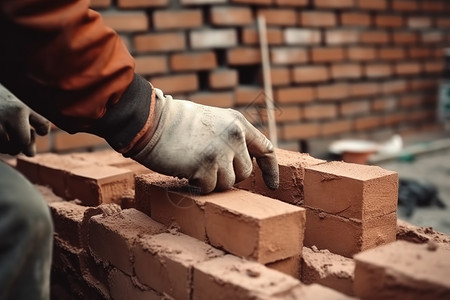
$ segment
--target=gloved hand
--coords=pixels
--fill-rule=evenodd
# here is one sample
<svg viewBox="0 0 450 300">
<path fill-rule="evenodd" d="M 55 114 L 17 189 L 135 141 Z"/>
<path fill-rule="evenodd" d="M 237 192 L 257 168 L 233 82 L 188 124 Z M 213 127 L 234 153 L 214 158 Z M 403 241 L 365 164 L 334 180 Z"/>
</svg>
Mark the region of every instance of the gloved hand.
<svg viewBox="0 0 450 300">
<path fill-rule="evenodd" d="M 49 132 L 50 124 L 46 119 L 32 110 L 16 97 L 8 90 L 4 86 L 0 84 L 0 153 L 15 155 L 21 152 L 28 156 L 34 156 L 36 151 L 35 144 L 35 132 L 40 135 L 45 135 Z"/>
<path fill-rule="evenodd" d="M 241 113 L 234 110 L 206 106 L 183 100 L 175 100 L 170 96 L 164 96 L 161 90 L 155 88 L 156 98 L 156 116 L 160 116 L 155 125 L 153 136 L 140 152 L 131 157 L 150 169 L 163 174 L 189 179 L 189 183 L 200 188 L 200 193 L 208 193 L 214 190 L 223 190 L 231 188 L 234 184 L 247 178 L 252 173 L 252 163 L 251 156 L 255 157 L 263 173 L 263 177 L 267 186 L 272 189 L 278 188 L 279 180 L 279 171 L 274 149 L 269 140 L 246 120 Z"/>
</svg>

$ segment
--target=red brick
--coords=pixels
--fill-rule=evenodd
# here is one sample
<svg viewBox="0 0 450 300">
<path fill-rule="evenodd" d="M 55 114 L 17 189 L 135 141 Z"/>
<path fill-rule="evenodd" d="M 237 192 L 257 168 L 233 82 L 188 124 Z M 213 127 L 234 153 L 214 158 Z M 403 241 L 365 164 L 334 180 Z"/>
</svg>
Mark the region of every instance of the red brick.
<svg viewBox="0 0 450 300">
<path fill-rule="evenodd" d="M 445 10 L 444 2 L 440 1 L 433 0 L 429 1 L 425 1 L 421 3 L 421 8 L 423 11 L 430 12 L 441 12 Z"/>
<path fill-rule="evenodd" d="M 328 45 L 350 44 L 353 44 L 358 42 L 359 34 L 359 32 L 355 30 L 343 29 L 330 29 L 332 30 L 327 30 L 325 33 L 325 40 Z"/>
<path fill-rule="evenodd" d="M 154 0 L 150 1 L 146 0 L 118 0 L 116 5 L 120 8 L 135 8 L 156 7 L 164 7 L 168 5 L 169 1 L 170 0 Z"/>
<path fill-rule="evenodd" d="M 245 65 L 260 64 L 261 62 L 261 52 L 259 48 L 247 47 L 237 47 L 239 48 L 234 48 L 227 50 L 227 61 L 229 65 Z"/>
<path fill-rule="evenodd" d="M 335 104 L 312 104 L 314 105 L 310 105 L 304 106 L 303 111 L 304 119 L 307 120 L 312 120 L 325 119 L 336 118 L 337 116 L 337 108 Z"/>
<path fill-rule="evenodd" d="M 347 50 L 347 55 L 350 60 L 361 61 L 370 61 L 376 58 L 376 53 L 375 48 L 371 47 L 349 47 Z"/>
<path fill-rule="evenodd" d="M 153 14 L 153 20 L 154 28 L 159 30 L 176 29 L 189 29 L 194 28 L 201 27 L 203 23 L 203 18 L 201 9 L 184 9 L 182 10 L 156 10 Z"/>
<path fill-rule="evenodd" d="M 291 45 L 313 45 L 320 44 L 321 40 L 322 40 L 321 33 L 319 30 L 312 29 L 294 28 L 287 28 L 284 33 L 284 37 L 286 44 Z"/>
<path fill-rule="evenodd" d="M 405 80 L 396 80 L 392 81 L 387 81 L 381 84 L 383 93 L 388 94 L 395 93 L 399 93 L 403 92 L 407 90 L 407 85 Z"/>
<path fill-rule="evenodd" d="M 419 3 L 417 1 L 405 0 L 393 0 L 392 5 L 393 10 L 398 11 L 406 11 L 410 12 L 417 11 L 419 7 Z"/>
<path fill-rule="evenodd" d="M 152 75 L 164 73 L 168 72 L 168 66 L 167 57 L 162 55 L 148 55 L 146 56 L 138 56 L 134 57 L 136 66 L 135 68 L 135 72 L 142 75 Z"/>
<path fill-rule="evenodd" d="M 380 48 L 378 52 L 378 55 L 380 59 L 387 60 L 397 60 L 406 58 L 405 50 L 402 48 Z"/>
<path fill-rule="evenodd" d="M 214 89 L 232 88 L 233 87 L 237 86 L 238 82 L 238 74 L 236 70 L 230 69 L 216 69 L 209 74 L 209 86 Z"/>
<path fill-rule="evenodd" d="M 356 101 L 348 101 L 341 103 L 340 108 L 340 114 L 347 117 L 362 114 L 369 113 L 370 111 L 370 104 L 369 100 L 358 100 Z"/>
<path fill-rule="evenodd" d="M 216 6 L 211 8 L 210 17 L 212 24 L 218 26 L 230 26 L 249 25 L 253 23 L 253 18 L 251 9 L 248 7 L 240 7 Z"/>
<path fill-rule="evenodd" d="M 414 94 L 412 95 L 404 95 L 400 98 L 399 102 L 399 106 L 403 108 L 419 107 L 422 103 L 423 96 L 421 95 Z"/>
<path fill-rule="evenodd" d="M 329 62 L 340 61 L 344 60 L 345 56 L 345 53 L 343 48 L 339 47 L 329 47 L 325 48 L 313 48 L 312 51 L 312 61 L 315 62 Z"/>
<path fill-rule="evenodd" d="M 47 152 L 51 151 L 52 142 L 51 137 L 51 133 L 50 134 L 43 136 L 39 136 L 38 134 L 35 138 L 36 153 L 40 153 Z"/>
<path fill-rule="evenodd" d="M 421 67 L 420 63 L 414 62 L 405 62 L 401 63 L 397 63 L 395 66 L 395 68 L 396 74 L 401 75 L 415 75 L 420 73 L 421 71 Z"/>
<path fill-rule="evenodd" d="M 310 102 L 315 99 L 315 92 L 313 88 L 309 87 L 290 87 L 286 88 L 279 88 L 274 91 L 274 96 L 276 101 L 280 103 L 301 103 Z"/>
<path fill-rule="evenodd" d="M 321 135 L 325 136 L 330 135 L 345 133 L 349 132 L 352 129 L 353 125 L 353 121 L 351 120 L 339 120 L 341 121 L 323 122 L 320 131 Z"/>
<path fill-rule="evenodd" d="M 440 28 L 450 28 L 450 19 L 449 19 L 445 17 L 438 17 L 440 18 L 436 18 L 437 26 Z"/>
<path fill-rule="evenodd" d="M 441 74 L 444 70 L 444 64 L 440 61 L 428 61 L 424 63 L 424 70 L 428 73 L 437 73 Z"/>
<path fill-rule="evenodd" d="M 119 12 L 121 13 L 113 12 L 106 12 L 102 14 L 104 23 L 108 26 L 119 32 L 129 32 L 144 31 L 148 30 L 149 26 L 149 20 L 145 12 Z"/>
<path fill-rule="evenodd" d="M 249 27 L 247 28 L 243 28 L 242 33 L 242 42 L 245 44 L 255 45 L 259 45 L 259 33 L 257 29 L 253 27 Z M 283 32 L 281 28 L 267 28 L 267 43 L 270 45 L 278 45 L 283 44 L 284 40 L 283 39 Z"/>
<path fill-rule="evenodd" d="M 301 260 L 300 256 L 296 256 L 289 258 L 285 259 L 275 262 L 266 264 L 267 267 L 273 270 L 275 270 L 290 276 L 299 280 L 300 276 Z"/>
<path fill-rule="evenodd" d="M 319 8 L 350 8 L 354 7 L 354 0 L 342 0 L 338 1 L 330 0 L 314 0 L 314 5 Z"/>
<path fill-rule="evenodd" d="M 372 63 L 374 64 L 368 64 L 366 65 L 364 70 L 365 76 L 369 77 L 370 78 L 375 78 L 388 77 L 392 75 L 392 69 L 390 64 Z"/>
<path fill-rule="evenodd" d="M 433 53 L 432 49 L 428 48 L 408 48 L 409 57 L 414 58 L 425 58 L 432 57 L 434 53 Z"/>
<path fill-rule="evenodd" d="M 215 52 L 211 51 L 202 51 L 204 52 L 181 53 L 173 54 L 170 58 L 170 66 L 171 70 L 176 71 L 189 71 L 208 70 L 213 69 L 217 67 L 217 60 Z"/>
<path fill-rule="evenodd" d="M 285 86 L 290 84 L 291 82 L 291 74 L 289 69 L 287 68 L 280 67 L 274 68 L 272 67 L 270 71 L 271 81 L 272 85 L 275 86 Z"/>
<path fill-rule="evenodd" d="M 184 92 L 193 92 L 198 90 L 199 85 L 197 75 L 189 73 L 185 74 L 166 76 L 151 77 L 151 82 L 153 86 L 162 90 L 167 94 L 174 94 Z"/>
<path fill-rule="evenodd" d="M 350 219 L 308 208 L 306 212 L 307 216 L 307 223 L 305 233 L 305 246 L 310 247 L 314 245 L 320 249 L 327 249 L 331 252 L 337 254 L 347 257 L 351 257 L 356 253 L 382 245 L 394 242 L 396 238 L 396 223 L 397 217 L 395 212 L 382 216 L 363 221 L 355 219 Z"/>
<path fill-rule="evenodd" d="M 185 235 L 179 234 L 162 233 L 157 235 L 144 235 L 138 242 L 133 250 L 135 261 L 134 267 L 137 279 L 151 289 L 174 299 L 187 300 L 191 299 L 193 274 L 193 267 L 203 262 L 225 255 L 222 251 L 215 249 L 207 244 Z"/>
<path fill-rule="evenodd" d="M 413 44 L 418 42 L 418 37 L 416 33 L 414 32 L 394 32 L 393 35 L 393 42 L 396 44 Z"/>
<path fill-rule="evenodd" d="M 118 203 L 118 200 L 123 192 L 134 187 L 134 177 L 132 172 L 128 170 L 109 166 L 90 166 L 88 167 L 77 168 L 72 170 L 67 183 L 67 191 L 71 198 L 78 198 L 84 205 L 91 206 L 96 206 L 103 203 Z"/>
<path fill-rule="evenodd" d="M 398 15 L 392 15 L 380 14 L 382 15 L 377 15 L 375 18 L 375 22 L 376 26 L 381 27 L 389 27 L 387 28 L 396 27 L 402 27 L 403 25 L 403 20 L 402 16 Z"/>
<path fill-rule="evenodd" d="M 201 263 L 195 265 L 193 275 L 193 299 L 269 299 L 273 299 L 280 295 L 297 299 L 292 293 L 293 288 L 302 285 L 299 281 L 289 276 L 277 271 L 273 270 L 255 262 L 244 260 L 234 256 L 228 255 L 214 259 Z"/>
<path fill-rule="evenodd" d="M 53 145 L 53 151 L 58 152 L 63 152 L 68 150 L 85 149 L 91 149 L 95 147 L 103 147 L 107 145 L 104 139 L 94 135 L 86 133 L 82 133 L 70 134 L 63 131 L 57 131 L 52 133 Z"/>
<path fill-rule="evenodd" d="M 75 204 L 76 203 L 65 201 L 61 201 L 59 202 L 55 202 L 49 203 L 49 207 L 51 212 L 55 231 L 61 239 L 73 246 L 80 248 L 82 247 L 80 232 L 85 210 L 86 212 L 87 207 Z"/>
<path fill-rule="evenodd" d="M 350 89 L 350 94 L 353 96 L 358 97 L 362 97 L 374 95 L 378 94 L 380 90 L 380 87 L 378 83 L 374 82 L 365 82 L 361 83 L 355 83 L 351 84 Z"/>
<path fill-rule="evenodd" d="M 385 44 L 389 42 L 389 33 L 385 31 L 365 31 L 360 34 L 360 41 L 365 44 Z"/>
<path fill-rule="evenodd" d="M 409 27 L 415 29 L 419 29 L 428 28 L 432 26 L 432 23 L 431 18 L 427 17 L 409 17 L 407 21 L 408 28 Z"/>
<path fill-rule="evenodd" d="M 367 27 L 371 25 L 371 17 L 368 13 L 356 12 L 342 12 L 341 17 L 341 25 L 346 26 Z"/>
<path fill-rule="evenodd" d="M 429 79 L 421 78 L 419 79 L 415 79 L 411 80 L 409 85 L 410 89 L 414 91 L 419 90 L 432 90 L 437 88 L 437 84 L 436 80 L 432 79 Z M 407 88 L 405 82 L 404 90 L 408 89 Z"/>
<path fill-rule="evenodd" d="M 394 112 L 396 113 L 386 114 L 384 117 L 383 124 L 390 126 L 400 123 L 406 120 L 407 114 L 404 112 Z"/>
<path fill-rule="evenodd" d="M 200 104 L 218 107 L 229 108 L 234 106 L 234 94 L 231 92 L 198 92 L 200 93 L 193 94 L 189 96 L 189 99 L 194 102 Z"/>
<path fill-rule="evenodd" d="M 255 101 L 261 94 L 263 92 L 261 88 L 257 88 L 253 86 L 238 86 L 235 90 L 235 99 L 236 105 L 246 105 L 251 103 Z"/>
<path fill-rule="evenodd" d="M 220 247 L 233 254 L 263 263 L 273 262 L 301 254 L 305 219 L 305 210 L 301 208 L 242 190 L 231 190 L 226 192 L 211 194 L 205 197 L 206 229 L 209 242 L 212 246 Z M 283 231 L 283 236 L 271 235 L 270 232 Z M 228 235 L 230 231 L 236 233 L 232 236 Z M 225 232 L 223 228 L 229 228 Z"/>
<path fill-rule="evenodd" d="M 300 13 L 300 24 L 304 27 L 332 27 L 337 25 L 337 20 L 336 16 L 333 12 L 315 11 L 304 11 Z"/>
<path fill-rule="evenodd" d="M 357 4 L 358 7 L 362 9 L 373 10 L 386 10 L 387 8 L 387 1 L 385 0 L 356 0 Z"/>
<path fill-rule="evenodd" d="M 90 3 L 90 7 L 95 9 L 106 8 L 110 6 L 111 4 L 111 0 L 91 0 Z"/>
<path fill-rule="evenodd" d="M 231 0 L 232 3 L 248 4 L 261 5 L 269 5 L 274 0 Z"/>
<path fill-rule="evenodd" d="M 436 250 L 430 250 L 429 245 L 420 245 L 402 241 L 396 241 L 396 242 L 363 252 L 355 256 L 355 273 L 354 290 L 357 297 L 363 299 L 369 296 L 377 299 L 398 298 L 420 299 L 424 297 L 428 299 L 444 299 L 450 297 L 450 285 L 448 279 L 450 267 L 450 252 L 438 247 Z"/>
<path fill-rule="evenodd" d="M 140 235 L 146 234 L 148 235 L 157 234 L 165 231 L 167 229 L 164 226 L 154 221 L 144 214 L 134 209 L 130 209 L 108 216 L 98 215 L 91 218 L 88 223 L 89 237 L 89 246 L 91 253 L 97 260 L 110 263 L 128 275 L 133 275 L 133 263 L 134 259 L 132 250 Z"/>
<path fill-rule="evenodd" d="M 129 276 L 121 271 L 117 269 L 112 269 L 108 277 L 108 283 L 110 287 L 110 291 L 112 299 L 161 299 L 165 296 L 159 294 L 151 289 L 142 290 L 141 287 L 137 286 L 135 278 Z"/>
<path fill-rule="evenodd" d="M 293 7 L 307 6 L 309 1 L 310 0 L 275 0 L 275 3 L 279 6 L 295 6 Z"/>
<path fill-rule="evenodd" d="M 308 61 L 307 51 L 304 49 L 295 48 L 279 47 L 274 47 L 270 51 L 271 62 L 276 65 L 288 65 L 293 64 L 304 63 Z"/>
<path fill-rule="evenodd" d="M 360 65 L 358 64 L 354 64 L 347 63 L 343 64 L 334 64 L 331 66 L 331 70 L 332 76 L 334 79 L 342 79 L 349 78 L 347 79 L 356 78 L 360 78 L 362 75 L 362 69 Z"/>
<path fill-rule="evenodd" d="M 326 66 L 316 65 L 312 66 L 310 65 L 308 66 L 300 66 L 294 67 L 292 71 L 293 81 L 297 83 L 312 82 L 319 82 L 328 81 L 330 77 L 329 71 L 327 67 Z"/>
<path fill-rule="evenodd" d="M 378 116 L 370 116 L 366 117 L 361 117 L 355 120 L 355 129 L 360 131 L 372 129 L 377 128 L 382 124 L 382 117 Z"/>
<path fill-rule="evenodd" d="M 180 0 L 181 4 L 186 6 L 193 5 L 211 4 L 216 4 L 225 3 L 228 1 L 226 0 Z"/>
<path fill-rule="evenodd" d="M 277 8 L 279 9 L 259 9 L 257 13 L 259 17 L 259 15 L 265 16 L 264 17 L 267 25 L 270 26 L 292 26 L 297 24 L 297 14 L 295 10 L 289 9 L 281 9 Z"/>
<path fill-rule="evenodd" d="M 352 259 L 331 253 L 327 250 L 319 250 L 316 248 L 311 249 L 304 246 L 302 254 L 301 277 L 302 283 L 309 284 L 317 283 L 353 297 L 354 294 L 353 290 L 354 272 L 355 264 Z"/>
<path fill-rule="evenodd" d="M 333 83 L 331 84 L 325 85 L 321 85 L 316 87 L 317 99 L 320 100 L 341 100 L 347 98 L 349 95 L 349 85 L 346 83 Z"/>
<path fill-rule="evenodd" d="M 178 50 L 184 50 L 186 46 L 186 40 L 185 35 L 181 32 L 177 32 L 175 33 L 155 33 L 136 35 L 134 38 L 134 47 L 137 52 L 162 52 Z"/>
<path fill-rule="evenodd" d="M 190 42 L 191 48 L 195 49 L 212 48 L 227 48 L 232 47 L 237 45 L 237 35 L 236 30 L 232 29 L 203 29 L 201 30 L 195 30 L 190 32 Z"/>
<path fill-rule="evenodd" d="M 445 41 L 444 33 L 440 31 L 430 31 L 428 32 L 422 32 L 421 35 L 421 41 L 424 43 L 439 43 Z"/>
<path fill-rule="evenodd" d="M 320 129 L 319 124 L 315 123 L 302 123 L 300 124 L 285 124 L 281 129 L 281 133 L 282 138 L 286 140 L 295 139 L 297 140 L 302 139 L 313 138 L 318 136 L 320 132 Z"/>
<path fill-rule="evenodd" d="M 374 99 L 372 103 L 372 109 L 375 111 L 394 111 L 397 107 L 397 99 L 393 97 L 386 97 L 384 98 Z"/>
</svg>

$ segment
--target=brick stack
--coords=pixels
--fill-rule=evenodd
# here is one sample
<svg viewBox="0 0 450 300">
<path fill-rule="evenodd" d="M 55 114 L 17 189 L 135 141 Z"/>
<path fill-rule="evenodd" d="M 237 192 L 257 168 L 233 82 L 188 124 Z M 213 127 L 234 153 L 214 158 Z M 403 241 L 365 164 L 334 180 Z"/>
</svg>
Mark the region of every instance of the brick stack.
<svg viewBox="0 0 450 300">
<path fill-rule="evenodd" d="M 256 167 L 250 178 L 230 191 L 200 196 L 194 193 L 186 181 L 138 169 L 134 162 L 107 151 L 99 153 L 82 153 L 67 155 L 41 154 L 34 158 L 19 157 L 15 166 L 38 185 L 49 203 L 55 226 L 52 292 L 54 299 L 255 299 L 348 299 L 353 296 L 366 299 L 387 297 L 397 299 L 407 296 L 413 299 L 442 299 L 450 294 L 449 269 L 445 263 L 450 260 L 450 237 L 436 233 L 430 229 L 420 230 L 408 224 L 396 222 L 397 174 L 377 167 L 320 161 L 308 155 L 277 149 L 282 187 L 279 199 L 263 195 L 268 193 L 260 178 L 260 170 Z M 97 193 L 80 193 L 75 197 L 70 186 L 75 178 L 81 189 Z M 83 171 L 94 166 L 103 172 L 92 174 Z M 421 244 L 395 242 L 397 237 Z M 50 187 L 59 197 L 48 191 L 43 185 Z"/>
</svg>

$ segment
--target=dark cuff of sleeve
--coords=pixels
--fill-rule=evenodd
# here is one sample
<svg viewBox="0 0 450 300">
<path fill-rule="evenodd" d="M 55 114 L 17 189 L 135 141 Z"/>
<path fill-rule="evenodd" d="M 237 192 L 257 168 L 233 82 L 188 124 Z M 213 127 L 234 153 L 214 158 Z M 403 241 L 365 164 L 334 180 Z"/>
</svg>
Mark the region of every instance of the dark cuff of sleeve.
<svg viewBox="0 0 450 300">
<path fill-rule="evenodd" d="M 106 114 L 95 123 L 90 132 L 102 137 L 109 143 L 111 147 L 117 151 L 121 152 L 125 149 L 129 148 L 134 139 L 141 131 L 149 118 L 152 90 L 151 86 L 148 81 L 136 74 L 131 83 L 116 104 L 108 108 Z"/>
</svg>

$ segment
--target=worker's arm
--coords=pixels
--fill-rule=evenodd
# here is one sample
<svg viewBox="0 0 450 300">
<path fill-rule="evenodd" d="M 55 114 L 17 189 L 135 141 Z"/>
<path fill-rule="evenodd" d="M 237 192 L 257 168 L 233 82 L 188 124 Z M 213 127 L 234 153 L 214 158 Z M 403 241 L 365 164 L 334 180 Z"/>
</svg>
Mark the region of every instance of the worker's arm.
<svg viewBox="0 0 450 300">
<path fill-rule="evenodd" d="M 0 81 L 23 101 L 63 129 L 72 133 L 82 131 L 93 133 L 106 139 L 113 148 L 127 156 L 160 173 L 188 178 L 202 188 L 202 192 L 228 188 L 249 175 L 251 170 L 251 156 L 255 156 L 263 170 L 265 180 L 270 188 L 278 187 L 278 168 L 272 146 L 268 140 L 237 112 L 193 104 L 188 101 L 175 101 L 152 88 L 146 80 L 134 73 L 134 61 L 116 33 L 104 25 L 99 14 L 89 9 L 89 0 L 0 0 L 0 34 L 7 43 L 0 48 Z"/>
</svg>

